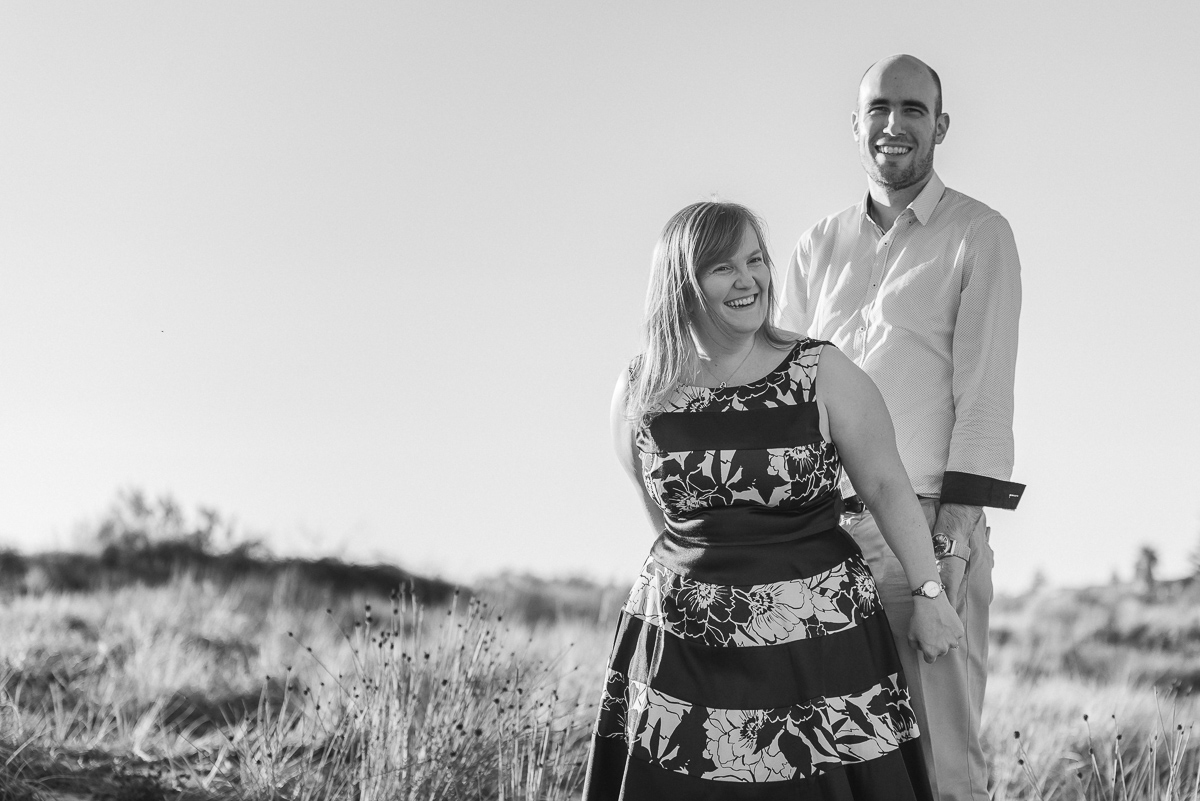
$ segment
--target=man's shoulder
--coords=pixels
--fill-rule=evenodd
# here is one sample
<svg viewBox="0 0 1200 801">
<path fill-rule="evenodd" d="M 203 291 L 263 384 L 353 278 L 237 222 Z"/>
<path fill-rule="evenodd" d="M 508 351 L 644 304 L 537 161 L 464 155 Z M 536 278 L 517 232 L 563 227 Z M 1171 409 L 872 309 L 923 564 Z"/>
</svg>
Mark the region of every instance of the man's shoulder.
<svg viewBox="0 0 1200 801">
<path fill-rule="evenodd" d="M 861 214 L 861 203 L 856 203 L 839 212 L 826 217 L 814 224 L 801 235 L 801 243 L 813 243 L 845 233 L 858 233 Z"/>
<path fill-rule="evenodd" d="M 940 213 L 944 212 L 948 217 L 969 220 L 979 220 L 987 218 L 995 218 L 1004 219 L 1002 214 L 986 204 L 955 189 L 947 187 L 939 204 L 937 210 Z"/>
</svg>

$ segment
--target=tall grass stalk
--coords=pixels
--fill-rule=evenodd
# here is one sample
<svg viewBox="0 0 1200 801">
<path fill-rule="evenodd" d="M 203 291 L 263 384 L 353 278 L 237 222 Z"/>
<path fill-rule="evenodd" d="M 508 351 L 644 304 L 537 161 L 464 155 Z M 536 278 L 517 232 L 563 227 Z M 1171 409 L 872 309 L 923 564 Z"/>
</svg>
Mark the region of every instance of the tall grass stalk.
<svg viewBox="0 0 1200 801">
<path fill-rule="evenodd" d="M 308 671 L 287 670 L 282 699 L 272 704 L 265 694 L 257 715 L 232 734 L 229 758 L 239 769 L 227 777 L 249 800 L 286 799 L 290 801 L 402 799 L 409 801 L 470 798 L 551 799 L 568 798 L 581 783 L 583 742 L 570 705 L 558 698 L 554 663 L 530 661 L 506 644 L 500 618 L 481 600 L 457 601 L 431 621 L 426 610 L 403 594 L 394 595 L 391 616 L 379 624 L 368 605 L 351 632 L 343 630 L 344 651 L 340 670 L 329 657 L 304 646 L 312 661 Z M 306 684 L 299 674 L 307 671 L 318 679 Z"/>
<path fill-rule="evenodd" d="M 1113 732 L 1106 748 L 1097 750 L 1088 714 L 1082 717 L 1086 731 L 1087 755 L 1069 752 L 1063 758 L 1075 782 L 1073 786 L 1061 781 L 1062 771 L 1046 765 L 1041 776 L 1031 763 L 1020 732 L 1014 733 L 1018 751 L 1018 765 L 1022 768 L 1032 795 L 1041 801 L 1065 801 L 1070 798 L 1088 801 L 1200 801 L 1200 751 L 1192 742 L 1193 726 L 1175 722 L 1174 709 L 1171 716 L 1172 727 L 1168 730 L 1160 717 L 1160 729 L 1141 733 L 1130 742 L 1117 723 L 1117 716 L 1112 714 Z"/>
</svg>

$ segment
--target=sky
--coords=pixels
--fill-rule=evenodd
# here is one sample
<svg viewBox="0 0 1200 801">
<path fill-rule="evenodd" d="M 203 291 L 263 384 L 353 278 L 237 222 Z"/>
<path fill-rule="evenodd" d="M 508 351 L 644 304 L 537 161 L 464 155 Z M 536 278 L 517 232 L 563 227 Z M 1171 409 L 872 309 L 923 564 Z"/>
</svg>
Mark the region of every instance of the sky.
<svg viewBox="0 0 1200 801">
<path fill-rule="evenodd" d="M 1025 287 L 1016 393 L 1016 480 L 1029 486 L 1018 511 L 989 511 L 998 591 L 1019 592 L 1038 574 L 1067 587 L 1129 577 L 1140 546 L 1157 548 L 1161 575 L 1183 575 L 1200 544 L 1200 313 L 1200 266 L 1187 242 L 1200 209 L 1186 172 L 1197 160 L 1200 5 L 990 3 L 609 2 L 401 2 L 3 3 L 0 13 L 0 542 L 29 551 L 75 547 L 124 488 L 217 508 L 278 552 L 386 561 L 462 581 L 504 570 L 630 581 L 654 537 L 611 450 L 607 413 L 615 377 L 636 351 L 651 250 L 660 227 L 682 205 L 714 197 L 746 203 L 766 219 L 774 259 L 783 265 L 803 230 L 860 199 L 866 187 L 849 129 L 858 79 L 869 64 L 888 53 L 911 52 L 938 69 L 952 126 L 934 161 L 945 183 L 1000 210 L 1013 225 Z"/>
</svg>

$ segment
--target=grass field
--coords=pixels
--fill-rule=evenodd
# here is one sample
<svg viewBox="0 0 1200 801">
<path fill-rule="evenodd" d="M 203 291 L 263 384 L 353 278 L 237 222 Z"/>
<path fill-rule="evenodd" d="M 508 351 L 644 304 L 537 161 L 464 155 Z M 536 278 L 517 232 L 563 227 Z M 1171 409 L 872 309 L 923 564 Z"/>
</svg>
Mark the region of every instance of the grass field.
<svg viewBox="0 0 1200 801">
<path fill-rule="evenodd" d="M 555 799 L 577 797 L 590 725 L 620 597 L 614 588 L 506 577 L 490 583 L 483 592 L 506 608 L 464 594 L 426 607 L 400 594 L 370 596 L 316 585 L 295 570 L 229 580 L 178 571 L 167 583 L 73 592 L 49 590 L 5 597 L 0 616 L 0 797 L 7 799 L 95 798 L 128 799 Z M 1045 592 L 995 603 L 989 696 L 984 725 L 995 799 L 1200 799 L 1200 746 L 1194 724 L 1200 720 L 1200 706 L 1190 689 L 1200 685 L 1200 604 L 1187 588 L 1147 598 L 1124 586 L 1098 590 Z"/>
</svg>

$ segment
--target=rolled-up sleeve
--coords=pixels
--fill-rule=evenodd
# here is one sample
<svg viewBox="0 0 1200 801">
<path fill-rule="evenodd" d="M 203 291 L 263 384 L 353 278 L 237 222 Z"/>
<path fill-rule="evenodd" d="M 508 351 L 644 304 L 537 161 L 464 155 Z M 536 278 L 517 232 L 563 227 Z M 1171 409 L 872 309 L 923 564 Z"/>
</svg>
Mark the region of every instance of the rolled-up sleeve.
<svg viewBox="0 0 1200 801">
<path fill-rule="evenodd" d="M 995 213 L 978 218 L 964 243 L 961 297 L 953 335 L 953 393 L 955 417 L 941 501 L 1014 509 L 1025 487 L 1009 482 L 1014 462 L 1013 414 L 1014 406 L 1014 384 L 1021 299 L 1020 265 L 1013 232 L 1003 216 Z"/>
</svg>

